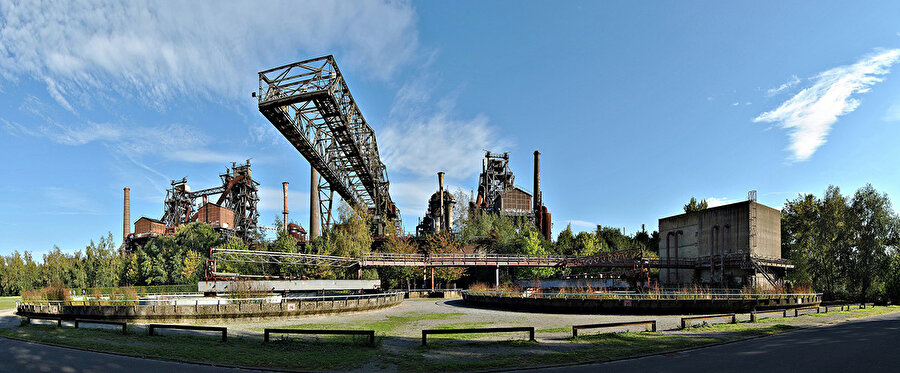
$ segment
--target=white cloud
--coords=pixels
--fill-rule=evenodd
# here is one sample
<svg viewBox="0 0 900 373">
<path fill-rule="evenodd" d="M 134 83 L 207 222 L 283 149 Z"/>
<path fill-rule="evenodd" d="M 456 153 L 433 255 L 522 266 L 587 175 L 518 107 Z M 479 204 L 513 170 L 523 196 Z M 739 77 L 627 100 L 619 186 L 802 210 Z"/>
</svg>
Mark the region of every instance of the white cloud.
<svg viewBox="0 0 900 373">
<path fill-rule="evenodd" d="M 867 92 L 875 84 L 882 81 L 882 76 L 890 72 L 889 68 L 900 59 L 900 49 L 892 49 L 865 56 L 853 65 L 840 66 L 821 73 L 813 78 L 813 85 L 804 89 L 772 111 L 764 112 L 755 118 L 753 122 L 763 122 L 778 123 L 781 127 L 790 131 L 790 142 L 789 149 L 792 153 L 792 161 L 802 161 L 809 159 L 819 147 L 824 144 L 833 124 L 837 121 L 838 117 L 852 112 L 860 105 L 860 101 L 851 95 Z"/>
<path fill-rule="evenodd" d="M 735 202 L 725 197 L 718 198 L 716 197 L 712 197 L 705 199 L 705 200 L 710 208 L 728 204 Z"/>
<path fill-rule="evenodd" d="M 800 79 L 795 75 L 793 75 L 790 81 L 787 82 L 780 85 L 779 87 L 770 89 L 767 90 L 766 96 L 771 97 L 783 92 L 795 86 L 800 83 Z"/>
<path fill-rule="evenodd" d="M 499 133 L 489 124 L 486 116 L 478 115 L 470 119 L 459 119 L 451 118 L 448 112 L 440 112 L 428 117 L 395 124 L 381 131 L 378 135 L 383 161 L 391 172 L 404 171 L 420 176 L 431 176 L 440 171 L 446 172 L 448 177 L 461 179 L 480 172 L 484 150 L 501 150 L 506 144 L 499 140 Z"/>
<path fill-rule="evenodd" d="M 160 109 L 175 96 L 216 98 L 226 100 L 246 99 L 249 92 L 255 88 L 258 71 L 297 59 L 334 52 L 341 65 L 355 67 L 380 80 L 390 77 L 414 55 L 418 42 L 415 11 L 410 4 L 403 2 L 332 2 L 310 1 L 234 2 L 199 1 L 179 2 L 117 1 L 83 2 L 68 1 L 39 4 L 0 1 L 0 76 L 12 81 L 25 76 L 45 83 L 50 94 L 61 106 L 74 113 L 70 97 L 75 94 L 86 103 L 100 91 L 138 98 Z"/>
<path fill-rule="evenodd" d="M 883 120 L 890 122 L 900 122 L 900 104 L 892 104 L 888 109 L 884 115 Z"/>
<path fill-rule="evenodd" d="M 568 220 L 567 223 L 575 227 L 579 227 L 591 229 L 596 229 L 597 225 L 596 223 L 587 221 L 579 220 Z"/>
</svg>

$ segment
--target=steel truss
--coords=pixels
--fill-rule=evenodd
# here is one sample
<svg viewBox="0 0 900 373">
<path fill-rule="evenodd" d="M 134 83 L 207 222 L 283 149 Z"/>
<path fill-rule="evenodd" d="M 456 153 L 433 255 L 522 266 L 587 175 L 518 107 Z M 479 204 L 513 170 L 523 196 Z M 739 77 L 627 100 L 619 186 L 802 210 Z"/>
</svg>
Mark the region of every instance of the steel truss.
<svg viewBox="0 0 900 373">
<path fill-rule="evenodd" d="M 360 264 L 357 259 L 335 256 L 309 254 L 245 250 L 221 249 L 212 249 L 210 258 L 216 261 L 242 263 L 288 264 L 311 266 L 351 267 Z"/>
<path fill-rule="evenodd" d="M 191 222 L 193 213 L 196 209 L 196 202 L 198 198 L 215 195 L 220 195 L 215 203 L 234 212 L 233 228 L 236 235 L 246 242 L 254 239 L 259 215 L 257 207 L 259 201 L 258 192 L 259 183 L 252 179 L 249 159 L 246 164 L 240 165 L 232 162 L 232 167 L 219 176 L 222 182 L 221 186 L 194 191 L 188 191 L 186 178 L 171 181 L 172 188 L 167 190 L 167 194 L 164 204 L 165 211 L 161 221 L 168 227 L 175 227 Z"/>
<path fill-rule="evenodd" d="M 365 206 L 373 217 L 376 233 L 381 233 L 385 223 L 392 222 L 399 223 L 400 215 L 389 194 L 389 182 L 385 167 L 380 159 L 374 131 L 365 120 L 332 56 L 328 55 L 259 72 L 258 109 L 309 162 L 319 174 L 320 196 L 320 216 L 322 229 L 327 230 L 332 222 L 332 196 L 334 192 L 353 206 Z"/>
</svg>

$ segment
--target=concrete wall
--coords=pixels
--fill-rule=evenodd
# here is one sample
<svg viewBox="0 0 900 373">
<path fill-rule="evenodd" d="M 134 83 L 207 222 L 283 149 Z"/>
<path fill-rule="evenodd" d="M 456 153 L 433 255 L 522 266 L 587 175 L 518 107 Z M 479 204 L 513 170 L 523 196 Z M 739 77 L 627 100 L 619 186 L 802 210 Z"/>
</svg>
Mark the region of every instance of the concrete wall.
<svg viewBox="0 0 900 373">
<path fill-rule="evenodd" d="M 360 311 L 390 307 L 401 303 L 404 298 L 403 292 L 382 294 L 375 296 L 351 296 L 328 299 L 307 300 L 286 299 L 279 303 L 232 303 L 227 299 L 223 299 L 223 304 L 169 305 L 131 305 L 125 306 L 103 305 L 61 305 L 44 303 L 37 305 L 18 305 L 17 314 L 21 316 L 61 316 L 68 318 L 104 319 L 137 321 L 146 320 L 175 320 L 261 318 L 284 317 L 314 314 L 321 314 Z"/>
<path fill-rule="evenodd" d="M 731 313 L 813 306 L 818 306 L 821 302 L 821 296 L 801 296 L 781 298 L 751 300 L 677 299 L 636 299 L 632 300 L 612 299 L 502 297 L 485 295 L 475 295 L 463 292 L 463 299 L 466 303 L 474 305 L 535 312 L 557 313 L 634 314 L 666 314 L 670 315 L 689 314 Z"/>
<path fill-rule="evenodd" d="M 777 258 L 781 258 L 780 211 L 751 201 L 744 201 L 707 209 L 702 211 L 677 215 L 659 219 L 660 242 L 658 249 L 661 260 L 667 259 L 666 241 L 669 233 L 681 231 L 678 237 L 678 259 L 689 259 L 709 256 L 714 250 L 716 254 L 750 253 L 757 255 Z M 710 283 L 710 271 L 706 269 L 664 269 L 660 269 L 660 283 L 669 286 L 688 284 L 696 280 L 702 283 Z M 731 281 L 742 285 L 748 283 L 755 274 L 736 268 L 727 268 L 724 275 Z M 675 260 L 675 236 L 669 239 L 669 255 Z"/>
</svg>

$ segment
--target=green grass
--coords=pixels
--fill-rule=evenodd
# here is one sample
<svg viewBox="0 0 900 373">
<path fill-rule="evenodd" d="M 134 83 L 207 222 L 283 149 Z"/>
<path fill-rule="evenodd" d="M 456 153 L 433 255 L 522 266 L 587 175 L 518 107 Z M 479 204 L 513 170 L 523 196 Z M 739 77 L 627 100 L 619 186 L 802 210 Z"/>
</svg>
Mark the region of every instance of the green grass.
<svg viewBox="0 0 900 373">
<path fill-rule="evenodd" d="M 559 327 L 557 328 L 552 328 L 538 329 L 537 328 L 536 333 L 548 333 L 567 332 L 571 332 L 573 328 L 569 327 Z"/>
<path fill-rule="evenodd" d="M 335 323 L 325 324 L 316 324 L 308 323 L 283 326 L 278 328 L 297 329 L 352 329 L 373 330 L 377 333 L 387 333 L 393 331 L 402 326 L 412 324 L 419 321 L 430 320 L 445 320 L 459 317 L 465 315 L 464 313 L 419 313 L 411 312 L 396 316 L 387 316 L 385 319 L 371 322 L 353 323 L 339 324 Z M 261 328 L 256 331 L 264 330 Z"/>
<path fill-rule="evenodd" d="M 383 348 L 381 342 L 374 348 L 364 345 L 363 339 L 350 337 L 296 338 L 292 336 L 264 344 L 261 335 L 246 337 L 229 336 L 227 344 L 220 342 L 217 335 L 194 335 L 172 334 L 150 337 L 141 329 L 134 329 L 124 336 L 113 330 L 58 328 L 53 325 L 33 325 L 0 330 L 1 335 L 71 346 L 124 353 L 255 367 L 309 370 L 349 370 L 376 367 L 393 370 L 422 372 L 441 371 L 466 371 L 497 368 L 510 368 L 595 361 L 702 346 L 754 336 L 773 334 L 790 330 L 795 327 L 783 324 L 795 318 L 762 319 L 771 322 L 701 325 L 676 333 L 653 332 L 592 334 L 573 339 L 563 349 L 527 341 L 519 334 L 511 334 L 505 340 L 469 340 L 477 335 L 452 336 L 462 341 L 437 340 L 425 347 L 411 347 L 407 349 Z M 390 336 L 379 336 L 380 342 L 397 334 L 390 332 L 406 325 L 425 320 L 450 320 L 436 328 L 466 328 L 487 326 L 492 322 L 461 322 L 462 313 L 407 313 L 366 323 L 350 324 L 297 324 L 289 327 L 309 329 L 330 328 L 353 329 L 373 329 Z M 845 311 L 845 317 L 855 318 L 898 311 L 900 307 L 877 307 L 873 309 Z M 569 331 L 570 327 L 537 330 L 544 333 Z"/>
<path fill-rule="evenodd" d="M 143 331 L 122 335 L 113 330 L 61 328 L 51 325 L 33 325 L 29 326 L 0 330 L 0 335 L 70 346 L 123 353 L 165 357 L 169 358 L 257 367 L 328 370 L 344 370 L 358 368 L 367 362 L 376 359 L 379 353 L 377 349 L 363 346 L 357 343 L 339 341 L 313 342 L 283 341 L 278 340 L 265 344 L 258 338 L 229 337 L 228 342 L 222 343 L 217 335 L 186 335 L 174 334 L 149 337 Z"/>
<path fill-rule="evenodd" d="M 17 296 L 12 296 L 10 297 L 0 297 L 0 311 L 8 310 L 17 308 L 16 307 L 16 301 L 19 301 L 21 298 Z"/>
</svg>

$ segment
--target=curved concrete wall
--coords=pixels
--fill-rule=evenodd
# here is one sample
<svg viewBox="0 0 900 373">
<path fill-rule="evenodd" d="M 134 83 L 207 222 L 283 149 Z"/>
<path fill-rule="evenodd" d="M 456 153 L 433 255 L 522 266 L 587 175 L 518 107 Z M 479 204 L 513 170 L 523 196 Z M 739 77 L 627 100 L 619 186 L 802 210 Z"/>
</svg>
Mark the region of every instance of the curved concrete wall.
<svg viewBox="0 0 900 373">
<path fill-rule="evenodd" d="M 744 300 L 717 300 L 703 299 L 681 300 L 641 300 L 558 298 L 541 298 L 507 297 L 484 295 L 475 295 L 463 292 L 463 300 L 468 304 L 482 306 L 537 312 L 560 313 L 604 314 L 696 314 L 749 312 L 753 310 L 779 309 L 812 306 L 816 306 L 822 301 L 819 296 L 796 297 L 780 299 Z"/>
<path fill-rule="evenodd" d="M 196 305 L 80 305 L 20 304 L 17 308 L 17 314 L 21 316 L 61 316 L 65 318 L 105 319 L 114 320 L 165 320 L 259 318 L 283 317 L 316 314 L 362 311 L 390 307 L 401 303 L 404 298 L 404 293 L 387 293 L 375 296 L 369 295 L 338 297 L 330 299 L 322 298 L 308 300 L 302 299 L 286 299 L 279 303 L 246 303 L 207 305 L 200 304 Z"/>
</svg>

